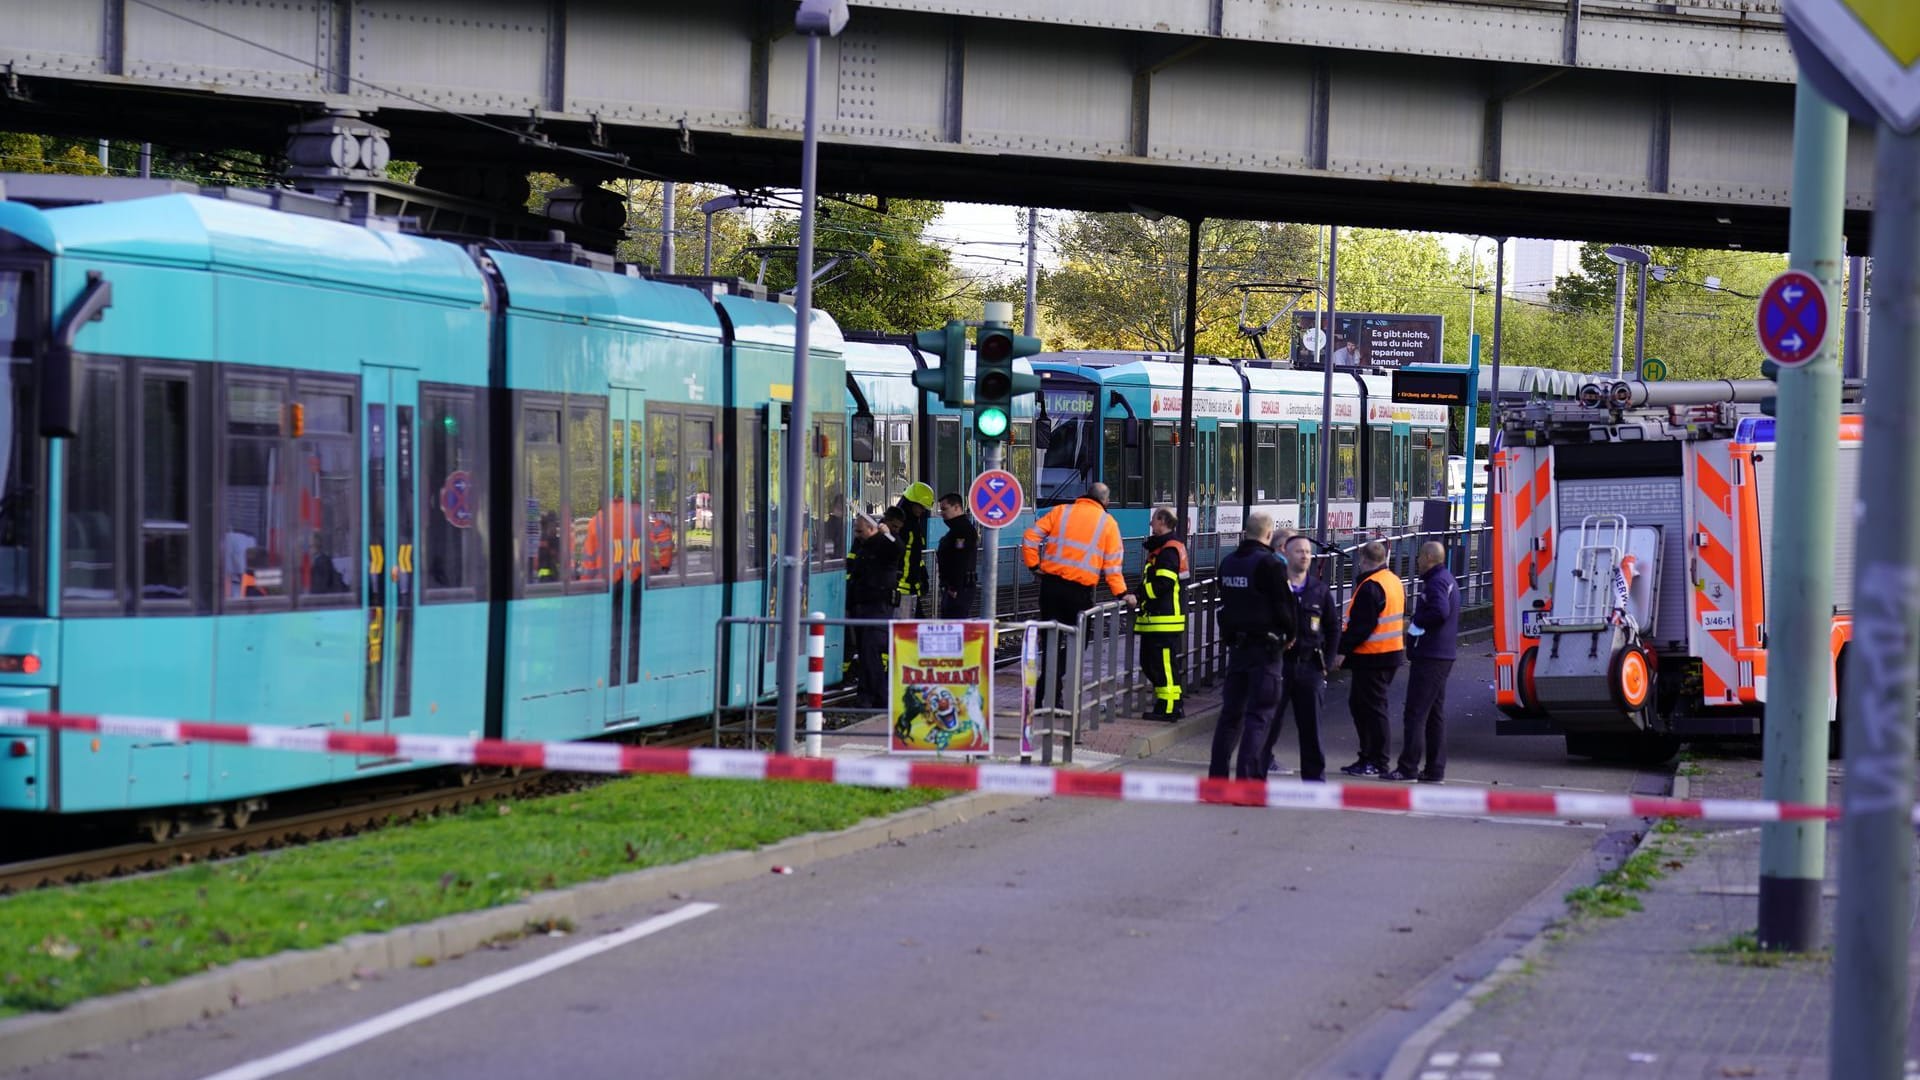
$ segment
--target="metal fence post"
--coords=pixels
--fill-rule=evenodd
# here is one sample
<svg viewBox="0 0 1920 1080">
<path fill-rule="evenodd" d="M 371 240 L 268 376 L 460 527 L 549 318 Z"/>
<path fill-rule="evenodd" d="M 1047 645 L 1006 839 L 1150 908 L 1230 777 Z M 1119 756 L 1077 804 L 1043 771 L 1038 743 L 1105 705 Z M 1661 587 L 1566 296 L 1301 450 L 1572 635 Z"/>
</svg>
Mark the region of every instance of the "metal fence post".
<svg viewBox="0 0 1920 1080">
<path fill-rule="evenodd" d="M 1063 763 L 1072 764 L 1075 744 L 1078 736 L 1084 678 L 1082 651 L 1084 646 L 1081 634 L 1076 630 L 1069 646 L 1072 665 L 1072 693 L 1068 703 L 1069 713 L 1068 735 L 1063 752 Z M 1081 617 L 1084 623 L 1085 612 Z"/>
</svg>

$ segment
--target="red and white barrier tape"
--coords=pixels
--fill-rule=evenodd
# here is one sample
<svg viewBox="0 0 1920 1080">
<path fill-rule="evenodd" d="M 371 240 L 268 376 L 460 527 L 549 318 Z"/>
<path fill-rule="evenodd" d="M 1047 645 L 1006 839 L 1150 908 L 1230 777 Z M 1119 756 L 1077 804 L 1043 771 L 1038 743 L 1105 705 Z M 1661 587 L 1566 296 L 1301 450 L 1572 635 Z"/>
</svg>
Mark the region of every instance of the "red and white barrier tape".
<svg viewBox="0 0 1920 1080">
<path fill-rule="evenodd" d="M 744 780 L 784 779 L 883 788 L 926 788 L 1039 796 L 1077 796 L 1157 803 L 1213 803 L 1297 809 L 1395 811 L 1468 816 L 1509 816 L 1592 821 L 1642 816 L 1752 822 L 1838 819 L 1838 807 L 1754 800 L 1688 799 L 1453 786 L 1356 783 L 1312 783 L 1295 780 L 1220 780 L 1169 771 L 1081 772 L 1008 764 L 969 764 L 888 757 L 813 759 L 742 750 L 644 748 L 609 743 L 533 742 L 422 735 L 377 735 L 302 728 L 0 710 L 0 728 L 21 726 L 167 742 L 209 742 L 269 749 L 392 757 L 427 762 L 616 774 L 674 774 Z"/>
</svg>

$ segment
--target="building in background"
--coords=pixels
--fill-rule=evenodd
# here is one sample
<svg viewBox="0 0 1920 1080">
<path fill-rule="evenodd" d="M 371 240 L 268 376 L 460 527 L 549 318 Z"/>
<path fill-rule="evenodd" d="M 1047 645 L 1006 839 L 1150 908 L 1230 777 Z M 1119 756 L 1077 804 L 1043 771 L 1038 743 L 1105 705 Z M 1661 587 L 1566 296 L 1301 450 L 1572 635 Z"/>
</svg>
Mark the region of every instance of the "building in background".
<svg viewBox="0 0 1920 1080">
<path fill-rule="evenodd" d="M 1544 301 L 1560 277 L 1574 271 L 1578 266 L 1579 245 L 1573 242 L 1541 239 L 1519 239 L 1514 242 L 1513 273 L 1507 295 L 1523 300 Z"/>
</svg>

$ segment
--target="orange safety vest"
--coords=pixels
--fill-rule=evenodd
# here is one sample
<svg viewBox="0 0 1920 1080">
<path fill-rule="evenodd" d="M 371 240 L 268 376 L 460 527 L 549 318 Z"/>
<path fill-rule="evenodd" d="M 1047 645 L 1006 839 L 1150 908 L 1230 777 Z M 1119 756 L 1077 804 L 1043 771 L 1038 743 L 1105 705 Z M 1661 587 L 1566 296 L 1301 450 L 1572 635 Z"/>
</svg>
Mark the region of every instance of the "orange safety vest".
<svg viewBox="0 0 1920 1080">
<path fill-rule="evenodd" d="M 1073 503 L 1056 506 L 1024 532 L 1021 557 L 1028 568 L 1091 587 L 1104 577 L 1113 596 L 1125 596 L 1127 586 L 1121 573 L 1124 559 L 1118 525 L 1098 502 L 1082 497 Z"/>
<path fill-rule="evenodd" d="M 1164 547 L 1170 547 L 1176 551 L 1179 557 L 1178 574 L 1181 579 L 1189 579 L 1191 575 L 1188 552 L 1183 542 L 1173 539 L 1165 542 Z"/>
<path fill-rule="evenodd" d="M 624 567 L 627 579 L 638 581 L 644 569 L 662 572 L 670 570 L 673 556 L 673 531 L 671 521 L 660 515 L 647 515 L 641 506 L 616 498 L 589 522 L 580 565 L 588 576 L 598 576 L 606 564 L 605 556 L 609 554 L 614 577 L 619 578 Z M 640 551 L 640 537 L 644 529 L 648 543 L 647 558 L 643 561 Z"/>
<path fill-rule="evenodd" d="M 1353 600 L 1361 584 L 1368 580 L 1376 580 L 1385 595 L 1385 603 L 1374 632 L 1359 646 L 1353 650 L 1355 655 L 1392 653 L 1404 650 L 1405 604 L 1404 585 L 1398 575 L 1383 567 L 1356 584 L 1345 605 L 1345 625 L 1351 625 Z"/>
</svg>

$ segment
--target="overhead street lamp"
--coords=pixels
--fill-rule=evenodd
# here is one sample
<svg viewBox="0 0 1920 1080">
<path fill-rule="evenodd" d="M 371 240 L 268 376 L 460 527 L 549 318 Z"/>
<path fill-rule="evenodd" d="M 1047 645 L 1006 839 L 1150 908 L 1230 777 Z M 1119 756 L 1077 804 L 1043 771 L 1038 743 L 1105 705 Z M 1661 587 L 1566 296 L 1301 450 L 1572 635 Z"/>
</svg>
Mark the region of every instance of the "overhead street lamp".
<svg viewBox="0 0 1920 1080">
<path fill-rule="evenodd" d="M 792 751 L 797 709 L 797 663 L 800 632 L 801 575 L 805 568 L 801 531 L 804 460 L 809 413 L 808 382 L 814 243 L 817 143 L 816 101 L 821 37 L 838 35 L 849 19 L 847 0 L 801 0 L 794 24 L 797 32 L 806 37 L 807 55 L 803 139 L 800 228 L 795 302 L 796 312 L 791 414 L 786 431 L 785 462 L 782 487 L 779 616 L 782 623 L 776 671 L 778 694 L 776 753 L 787 754 Z"/>
<path fill-rule="evenodd" d="M 1644 361 L 1645 316 L 1645 291 L 1650 255 L 1640 248 L 1624 245 L 1614 245 L 1605 249 L 1605 256 L 1617 266 L 1616 310 L 1612 364 L 1612 375 L 1615 380 L 1622 378 L 1624 343 L 1624 314 L 1626 269 L 1627 265 L 1636 265 L 1639 271 L 1639 287 L 1636 323 L 1636 378 Z"/>
<path fill-rule="evenodd" d="M 709 199 L 700 205 L 699 210 L 705 217 L 703 264 L 702 276 L 710 276 L 713 253 L 713 215 L 721 211 L 744 207 L 758 207 L 765 204 L 762 196 L 745 193 L 734 193 Z"/>
</svg>

